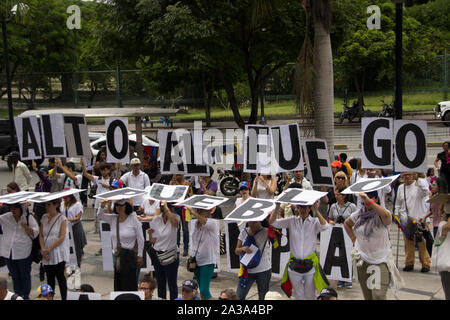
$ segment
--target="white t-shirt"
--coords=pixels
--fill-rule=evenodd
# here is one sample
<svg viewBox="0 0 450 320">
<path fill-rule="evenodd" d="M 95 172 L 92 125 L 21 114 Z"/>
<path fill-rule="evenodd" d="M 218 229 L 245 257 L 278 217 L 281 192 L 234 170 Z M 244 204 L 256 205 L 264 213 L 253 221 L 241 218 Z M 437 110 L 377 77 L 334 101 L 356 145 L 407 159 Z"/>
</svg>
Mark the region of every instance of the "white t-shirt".
<svg viewBox="0 0 450 320">
<path fill-rule="evenodd" d="M 136 189 L 143 190 L 147 187 L 150 186 L 150 181 L 148 175 L 141 171 L 140 171 L 138 175 L 136 177 L 131 171 L 126 173 L 119 179 L 128 187 Z M 132 198 L 133 204 L 135 206 L 139 206 L 141 205 L 143 201 L 143 195 L 139 195 Z"/>
<path fill-rule="evenodd" d="M 154 216 L 156 211 L 160 206 L 160 201 L 156 200 L 150 200 L 144 199 L 141 205 L 141 208 L 143 208 L 144 212 L 145 215 L 149 217 L 150 216 Z M 154 201 L 153 202 L 151 205 L 150 201 Z"/>
<path fill-rule="evenodd" d="M 265 184 L 258 179 L 256 192 L 257 198 L 262 199 L 272 199 L 274 198 L 274 194 L 270 194 L 267 190 Z M 272 180 L 270 180 L 268 184 L 269 185 L 269 189 L 272 185 Z"/>
<path fill-rule="evenodd" d="M 66 174 L 59 174 L 58 183 L 62 185 L 64 182 L 63 189 L 63 190 L 74 189 L 79 189 L 81 188 L 82 176 L 81 174 L 75 175 L 76 180 L 74 181 L 70 178 L 68 176 L 66 180 Z M 79 200 L 80 202 L 80 197 L 79 193 L 74 194 L 74 195 L 78 202 Z"/>
<path fill-rule="evenodd" d="M 219 234 L 220 234 L 218 221 L 208 218 L 205 224 L 199 228 L 197 226 L 197 221 L 193 221 L 194 228 L 192 236 L 192 244 L 191 251 L 190 255 L 196 257 L 197 265 L 200 266 L 211 264 L 215 264 L 217 260 L 217 248 L 219 244 Z"/>
<path fill-rule="evenodd" d="M 263 228 L 254 235 L 257 246 L 262 252 L 265 245 L 265 248 L 258 266 L 254 268 L 248 268 L 248 273 L 257 273 L 266 271 L 271 269 L 270 251 L 267 230 L 267 228 Z M 251 230 L 248 228 L 245 229 L 248 231 L 242 230 L 239 235 L 238 240 L 240 240 L 244 243 L 248 235 L 247 233 Z"/>
<path fill-rule="evenodd" d="M 43 229 L 43 236 L 44 244 L 46 248 L 50 247 L 52 244 L 58 240 L 60 232 L 62 222 L 67 220 L 65 216 L 61 214 L 58 214 L 48 222 L 49 216 L 48 214 L 44 214 L 41 220 L 41 225 Z M 68 264 L 70 255 L 69 250 L 69 235 L 66 229 L 66 233 L 65 240 L 60 245 L 52 250 L 49 255 L 49 260 L 42 259 L 43 265 L 54 265 L 58 264 L 64 260 Z"/>
<path fill-rule="evenodd" d="M 157 215 L 151 222 L 151 228 L 157 230 L 158 234 L 159 234 L 155 243 L 153 246 L 156 251 L 165 251 L 170 250 L 177 247 L 177 233 L 178 227 L 174 227 L 168 218 L 165 224 L 162 215 Z M 179 215 L 175 215 L 179 226 L 180 220 Z"/>
<path fill-rule="evenodd" d="M 351 214 L 357 210 L 356 205 L 350 202 L 346 202 L 343 206 L 344 207 L 340 207 L 337 202 L 330 206 L 329 217 L 331 220 L 336 221 L 340 215 L 344 219 L 348 218 Z"/>
<path fill-rule="evenodd" d="M 62 203 L 60 208 L 61 214 L 65 216 L 69 219 L 74 219 L 81 211 L 82 213 L 84 212 L 82 204 L 78 201 L 70 207 L 66 208 L 64 204 L 65 203 Z M 71 223 L 72 225 L 81 221 L 81 220 L 74 223 Z"/>
<path fill-rule="evenodd" d="M 382 219 L 378 217 L 379 221 L 379 228 L 375 227 L 372 233 L 367 237 L 364 236 L 364 225 L 359 226 L 357 229 L 353 228 L 356 238 L 355 247 L 359 252 L 363 260 L 370 264 L 380 264 L 385 262 L 391 251 L 391 246 L 389 238 L 389 232 L 388 227 L 383 225 Z M 351 214 L 350 218 L 355 224 L 358 219 L 359 214 L 361 210 L 359 210 Z"/>
<path fill-rule="evenodd" d="M 97 195 L 110 191 L 110 189 L 108 188 L 103 187 L 102 183 L 109 185 L 110 183 L 110 177 L 106 178 L 106 179 L 100 176 L 93 176 L 94 180 L 92 183 L 97 185 L 96 195 Z M 95 198 L 94 208 L 98 209 L 97 208 L 99 207 L 102 200 L 103 199 L 97 198 Z"/>
</svg>

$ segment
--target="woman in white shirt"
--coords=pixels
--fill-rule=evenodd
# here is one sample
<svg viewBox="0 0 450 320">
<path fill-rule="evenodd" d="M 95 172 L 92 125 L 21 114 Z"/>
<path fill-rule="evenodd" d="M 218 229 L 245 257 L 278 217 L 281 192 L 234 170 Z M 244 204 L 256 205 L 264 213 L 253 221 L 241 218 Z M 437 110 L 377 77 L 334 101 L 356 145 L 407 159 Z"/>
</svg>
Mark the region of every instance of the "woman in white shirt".
<svg viewBox="0 0 450 320">
<path fill-rule="evenodd" d="M 114 202 L 114 214 L 107 214 L 103 211 L 108 201 L 103 199 L 97 213 L 100 220 L 104 221 L 110 224 L 112 237 L 112 245 L 115 259 L 114 268 L 114 291 L 137 291 L 138 287 L 138 277 L 140 268 L 143 264 L 143 255 L 144 239 L 142 231 L 142 226 L 137 218 L 132 206 L 127 200 L 122 200 Z"/>
<path fill-rule="evenodd" d="M 138 217 L 139 221 L 143 222 L 147 222 L 151 221 L 157 216 L 160 214 L 160 201 L 157 200 L 147 199 L 144 196 L 144 199 L 139 209 L 140 215 L 138 215 Z"/>
<path fill-rule="evenodd" d="M 192 235 L 192 245 L 190 255 L 196 259 L 197 265 L 194 271 L 195 276 L 200 288 L 200 294 L 203 300 L 211 300 L 212 296 L 210 292 L 210 282 L 214 273 L 214 269 L 217 259 L 217 249 L 219 245 L 219 222 L 210 218 L 210 210 L 197 209 L 187 206 L 186 208 L 197 218 Z"/>
<path fill-rule="evenodd" d="M 391 213 L 380 205 L 376 192 L 372 192 L 367 194 L 361 192 L 358 196 L 363 200 L 364 208 L 355 212 L 345 220 L 344 227 L 349 236 L 355 245 L 352 255 L 356 262 L 358 277 L 365 300 L 385 300 L 390 281 L 393 280 L 393 273 L 395 266 L 390 258 L 391 254 L 391 247 L 388 228 L 392 221 Z M 368 280 L 373 271 L 373 267 L 377 268 L 379 277 L 377 285 L 372 288 L 368 285 Z"/>
<path fill-rule="evenodd" d="M 60 208 L 60 199 L 55 199 L 45 203 L 46 207 L 46 213 L 41 217 L 40 238 L 41 252 L 43 257 L 42 262 L 43 263 L 47 278 L 47 283 L 53 288 L 55 288 L 55 278 L 57 278 L 62 300 L 66 300 L 67 294 L 67 285 L 66 278 L 64 274 L 66 263 L 69 263 L 69 242 L 67 230 L 67 218 L 59 212 Z"/>
<path fill-rule="evenodd" d="M 67 218 L 70 223 L 72 230 L 73 237 L 78 267 L 81 267 L 81 261 L 83 254 L 83 249 L 87 242 L 86 236 L 82 224 L 81 219 L 83 212 L 83 207 L 80 201 L 77 201 L 74 195 L 70 195 L 63 198 L 63 202 L 60 209 L 61 213 Z"/>
<path fill-rule="evenodd" d="M 253 182 L 252 190 L 251 195 L 256 198 L 265 199 L 273 199 L 275 191 L 276 191 L 277 187 L 277 178 L 276 176 L 266 175 L 261 175 L 257 174 Z"/>
<path fill-rule="evenodd" d="M 248 282 L 244 277 L 244 281 L 240 280 L 236 292 L 240 300 L 245 300 L 246 297 L 252 285 L 256 280 L 258 292 L 258 300 L 264 300 L 269 288 L 272 270 L 271 267 L 271 262 L 269 252 L 268 233 L 267 228 L 262 227 L 261 222 L 252 221 L 248 223 L 248 228 L 243 229 L 240 233 L 238 239 L 235 251 L 235 255 L 241 255 L 243 251 L 250 254 L 252 251 L 249 246 L 243 246 L 243 244 L 247 244 L 246 241 L 249 236 L 253 237 L 257 246 L 261 252 L 262 256 L 258 265 L 252 268 L 246 268 L 248 273 Z"/>
<path fill-rule="evenodd" d="M 161 204 L 161 209 L 157 209 L 162 213 L 154 216 L 151 224 L 151 228 L 147 230 L 150 237 L 154 242 L 153 247 L 155 255 L 154 259 L 153 259 L 158 290 L 158 298 L 166 299 L 167 295 L 166 284 L 168 285 L 170 294 L 170 300 L 175 300 L 178 296 L 177 276 L 179 264 L 179 256 L 177 242 L 177 234 L 180 224 L 180 217 L 174 214 L 170 205 L 169 206 L 165 200 Z M 157 256 L 165 253 L 169 261 L 163 261 L 161 263 Z M 155 233 L 151 232 L 155 229 Z"/>
<path fill-rule="evenodd" d="M 12 277 L 15 294 L 16 293 L 25 299 L 29 299 L 29 295 L 31 290 L 31 270 L 32 260 L 31 256 L 32 240 L 38 236 L 39 232 L 39 227 L 36 221 L 32 215 L 27 215 L 24 205 L 18 203 L 9 205 L 10 211 L 0 216 L 0 224 L 3 230 L 3 235 L 0 250 L 0 256 L 5 257 L 8 269 Z"/>
</svg>

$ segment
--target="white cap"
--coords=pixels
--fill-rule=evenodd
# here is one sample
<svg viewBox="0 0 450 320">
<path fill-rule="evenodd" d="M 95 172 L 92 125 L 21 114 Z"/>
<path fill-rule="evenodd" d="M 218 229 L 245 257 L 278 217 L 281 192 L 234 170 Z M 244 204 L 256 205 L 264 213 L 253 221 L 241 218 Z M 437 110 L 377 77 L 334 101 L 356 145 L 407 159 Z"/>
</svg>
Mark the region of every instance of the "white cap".
<svg viewBox="0 0 450 320">
<path fill-rule="evenodd" d="M 134 158 L 130 161 L 130 165 L 141 164 L 141 162 L 139 158 Z"/>
</svg>

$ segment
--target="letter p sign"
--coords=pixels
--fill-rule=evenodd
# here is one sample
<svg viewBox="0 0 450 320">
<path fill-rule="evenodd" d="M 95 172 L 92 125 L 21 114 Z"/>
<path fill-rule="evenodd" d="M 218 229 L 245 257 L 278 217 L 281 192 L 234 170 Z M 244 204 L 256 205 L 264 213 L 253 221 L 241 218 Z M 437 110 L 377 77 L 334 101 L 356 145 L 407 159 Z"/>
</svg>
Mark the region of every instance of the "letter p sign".
<svg viewBox="0 0 450 320">
<path fill-rule="evenodd" d="M 79 6 L 75 5 L 72 5 L 68 7 L 66 12 L 72 15 L 67 18 L 66 25 L 69 30 L 77 29 L 81 29 L 81 10 Z"/>
</svg>

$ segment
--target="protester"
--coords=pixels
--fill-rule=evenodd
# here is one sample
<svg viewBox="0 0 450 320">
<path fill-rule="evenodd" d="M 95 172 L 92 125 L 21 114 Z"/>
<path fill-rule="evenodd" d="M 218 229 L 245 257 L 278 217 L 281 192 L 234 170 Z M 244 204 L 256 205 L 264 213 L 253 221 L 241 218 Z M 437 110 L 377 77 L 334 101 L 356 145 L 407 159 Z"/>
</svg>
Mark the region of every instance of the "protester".
<svg viewBox="0 0 450 320">
<path fill-rule="evenodd" d="M 364 178 L 365 174 L 366 174 L 365 169 L 362 168 L 362 163 L 361 159 L 358 159 L 356 169 L 353 171 L 352 176 L 349 182 L 350 185 L 352 185 L 359 181 L 360 179 Z"/>
<path fill-rule="evenodd" d="M 436 266 L 440 276 L 442 285 L 446 300 L 450 300 L 450 256 L 449 252 L 450 248 L 450 238 L 449 234 L 450 228 L 450 204 L 447 200 L 447 203 L 443 204 L 445 212 L 442 216 L 442 220 L 439 224 L 437 233 L 437 237 L 435 239 L 436 244 L 435 249 L 439 248 L 434 258 L 436 259 L 437 264 Z"/>
<path fill-rule="evenodd" d="M 39 235 L 39 228 L 38 224 L 32 215 L 28 214 L 24 204 L 16 203 L 8 205 L 11 211 L 0 216 L 0 224 L 3 231 L 3 235 L 0 244 L 0 256 L 6 257 L 6 262 L 9 272 L 12 276 L 14 291 L 23 298 L 28 300 L 31 289 L 31 271 L 32 259 L 31 255 L 32 245 L 32 240 Z"/>
<path fill-rule="evenodd" d="M 218 298 L 218 300 L 239 300 L 239 299 L 236 293 L 233 289 L 229 288 L 222 291 L 221 292 Z"/>
<path fill-rule="evenodd" d="M 446 180 L 448 186 L 450 183 L 450 141 L 447 141 L 442 144 L 443 151 L 439 153 L 434 161 L 434 165 L 437 170 L 438 168 L 439 176 L 442 178 Z M 440 167 L 437 166 L 440 161 Z"/>
<path fill-rule="evenodd" d="M 385 199 L 386 201 L 386 196 L 391 193 L 392 189 L 390 185 L 387 185 L 381 189 L 377 190 L 379 199 L 380 201 L 380 205 L 385 208 L 386 208 Z M 370 178 L 372 179 L 377 178 L 381 178 L 381 172 L 375 169 L 366 169 L 363 178 Z M 357 207 L 358 209 L 362 209 L 364 205 L 362 200 L 360 196 L 357 199 Z"/>
<path fill-rule="evenodd" d="M 49 173 L 48 175 L 49 169 L 45 168 L 38 169 L 36 164 L 34 160 L 32 162 L 32 167 L 34 171 L 35 171 L 39 178 L 39 182 L 36 183 L 34 191 L 37 192 L 51 192 L 52 183 L 49 178 Z M 45 213 L 45 204 L 43 203 L 35 203 L 33 209 L 36 218 L 39 225 L 43 214 Z"/>
<path fill-rule="evenodd" d="M 183 216 L 183 208 L 181 207 L 175 207 L 173 211 L 174 211 L 174 213 L 180 217 L 181 225 L 182 225 L 183 239 L 183 256 L 187 256 L 188 255 L 189 243 L 189 231 L 188 222 Z M 185 179 L 183 174 L 174 174 L 171 179 L 169 185 L 185 185 L 190 186 L 190 185 L 189 181 Z M 177 232 L 177 245 L 179 248 L 181 239 L 180 228 L 179 228 Z"/>
<path fill-rule="evenodd" d="M 344 188 L 344 189 L 348 187 L 348 183 L 346 174 L 343 172 L 337 172 L 334 176 L 334 178 L 335 186 L 339 188 Z M 326 190 L 328 193 L 326 196 L 321 199 L 322 203 L 327 203 L 328 205 L 328 211 L 329 211 L 331 207 L 336 201 L 334 189 L 335 188 L 331 187 Z"/>
<path fill-rule="evenodd" d="M 419 218 L 419 222 L 425 222 L 428 217 L 433 216 L 433 237 L 436 237 L 437 230 L 443 213 L 443 209 L 444 205 L 436 202 L 432 202 L 434 203 L 430 203 L 430 209 L 425 216 Z M 448 194 L 448 187 L 445 179 L 439 178 L 435 178 L 431 184 L 430 198 L 435 195 L 440 194 Z"/>
<path fill-rule="evenodd" d="M 55 158 L 55 163 L 58 168 L 62 170 L 63 173 L 60 174 L 53 170 L 53 175 L 57 176 L 60 184 L 63 186 L 63 190 L 74 189 L 78 189 L 81 184 L 82 178 L 82 174 L 75 174 L 74 169 L 75 171 L 75 166 L 73 162 L 67 162 L 64 166 L 59 158 Z M 76 195 L 77 199 L 79 199 L 79 195 Z"/>
<path fill-rule="evenodd" d="M 21 298 L 17 293 L 10 292 L 7 288 L 7 279 L 2 277 L 0 277 L 0 300 L 23 300 L 22 296 Z"/>
<path fill-rule="evenodd" d="M 318 295 L 317 300 L 338 300 L 338 295 L 336 291 L 332 288 L 326 288 L 321 291 L 319 297 Z"/>
<path fill-rule="evenodd" d="M 177 298 L 174 300 L 201 300 L 201 299 L 198 295 L 198 290 L 199 286 L 196 280 L 184 280 L 182 284 L 182 296 L 181 298 Z"/>
<path fill-rule="evenodd" d="M 236 199 L 234 205 L 233 209 L 234 209 L 239 206 L 248 199 L 250 198 L 250 196 L 249 183 L 246 181 L 241 181 L 239 184 L 239 192 L 241 196 L 241 197 Z"/>
<path fill-rule="evenodd" d="M 138 289 L 139 291 L 143 291 L 145 294 L 145 300 L 158 300 L 158 298 L 154 297 L 153 298 L 153 293 L 156 288 L 156 281 L 148 275 L 145 275 L 141 280 L 139 283 L 139 287 Z"/>
<path fill-rule="evenodd" d="M 432 183 L 437 177 L 435 174 L 435 171 L 433 167 L 431 167 L 427 169 L 427 171 L 426 178 L 430 188 L 430 192 L 431 191 L 431 187 Z"/>
<path fill-rule="evenodd" d="M 102 200 L 99 208 L 97 214 L 100 219 L 110 224 L 111 228 L 111 234 L 114 257 L 114 291 L 137 291 L 139 267 L 143 265 L 143 253 L 144 239 L 141 224 L 137 218 L 132 206 L 125 200 L 119 200 L 114 203 L 114 214 L 105 214 L 104 209 L 108 201 Z M 135 249 L 137 243 L 137 253 Z"/>
<path fill-rule="evenodd" d="M 350 238 L 355 245 L 352 256 L 356 263 L 359 281 L 365 300 L 385 300 L 388 287 L 394 288 L 394 295 L 398 287 L 398 282 L 401 281 L 391 253 L 391 246 L 389 238 L 389 227 L 392 221 L 392 217 L 390 212 L 379 204 L 379 199 L 376 192 L 372 192 L 367 194 L 361 192 L 359 195 L 363 200 L 364 204 L 364 208 L 352 213 L 350 217 L 345 220 L 344 227 Z M 380 277 L 379 284 L 372 286 L 368 286 L 368 280 L 373 271 L 374 267 L 378 268 Z"/>
<path fill-rule="evenodd" d="M 170 300 L 175 299 L 178 295 L 177 279 L 179 263 L 179 258 L 178 247 L 176 242 L 177 238 L 177 232 L 179 228 L 180 221 L 180 217 L 172 212 L 174 207 L 169 204 L 165 201 L 163 201 L 160 206 L 160 210 L 161 214 L 154 216 L 151 225 L 157 232 L 157 236 L 153 246 L 155 256 L 152 260 L 154 263 L 155 275 L 158 286 L 158 297 L 166 300 L 167 296 L 166 285 L 168 285 L 170 294 Z M 160 262 L 159 256 L 163 255 L 165 254 L 169 256 L 164 257 L 169 260 Z M 153 229 L 148 229 L 150 239 L 154 238 L 153 233 L 150 231 Z"/>
<path fill-rule="evenodd" d="M 342 171 L 343 172 L 344 172 L 346 176 L 348 175 L 346 166 L 345 166 L 338 160 L 336 160 L 331 163 L 331 167 L 333 176 L 338 172 Z"/>
<path fill-rule="evenodd" d="M 353 172 L 351 165 L 347 162 L 347 154 L 345 153 L 340 153 L 339 155 L 339 159 L 343 166 L 346 168 L 347 172 L 347 177 L 349 181 L 352 176 L 352 172 Z"/>
<path fill-rule="evenodd" d="M 200 187 L 198 191 L 198 194 L 207 194 L 215 196 L 217 192 L 218 188 L 217 182 L 211 179 L 214 172 L 213 168 L 209 166 L 209 171 L 210 175 L 208 176 L 198 177 L 198 181 L 200 185 Z"/>
<path fill-rule="evenodd" d="M 63 197 L 63 202 L 61 205 L 60 212 L 66 217 L 72 228 L 73 239 L 75 248 L 75 252 L 77 260 L 78 267 L 81 267 L 81 260 L 84 253 L 83 249 L 87 243 L 86 235 L 85 234 L 81 220 L 84 211 L 81 202 L 77 200 L 73 194 L 68 196 Z"/>
<path fill-rule="evenodd" d="M 20 188 L 16 182 L 11 182 L 6 186 L 6 190 L 8 194 L 13 193 L 19 192 L 21 191 Z M 1 215 L 10 211 L 9 209 L 9 205 L 2 203 L 1 207 L 0 208 L 0 215 Z"/>
<path fill-rule="evenodd" d="M 16 182 L 21 190 L 24 191 L 28 191 L 32 178 L 31 174 L 28 168 L 24 163 L 19 160 L 20 156 L 18 152 L 14 151 L 9 154 L 8 159 L 10 162 L 12 167 L 13 177 L 13 182 Z"/>
<path fill-rule="evenodd" d="M 58 283 L 62 300 L 66 300 L 67 296 L 67 281 L 64 273 L 66 264 L 69 262 L 69 241 L 67 231 L 67 218 L 60 213 L 60 199 L 55 199 L 50 201 L 46 202 L 46 212 L 41 219 L 40 234 L 39 236 L 42 256 L 42 260 L 47 278 L 48 284 L 53 288 L 55 288 L 55 277 L 58 281 Z"/>
<path fill-rule="evenodd" d="M 76 291 L 80 292 L 89 293 L 94 293 L 95 291 L 92 285 L 88 284 L 81 284 L 79 289 Z"/>
<path fill-rule="evenodd" d="M 255 174 L 257 175 L 256 176 L 253 182 L 253 184 L 251 192 L 252 197 L 263 199 L 273 199 L 275 191 L 277 190 L 277 178 L 276 176 Z"/>
<path fill-rule="evenodd" d="M 348 201 L 349 196 L 341 193 L 346 189 L 342 186 L 338 187 L 336 186 L 334 189 L 334 193 L 336 202 L 330 206 L 329 215 L 328 214 L 329 219 L 329 223 L 333 225 L 338 224 L 343 224 L 345 220 L 354 212 L 356 211 L 356 205 Z M 344 286 L 348 288 L 352 288 L 352 282 L 338 281 L 337 285 L 338 289 Z"/>
<path fill-rule="evenodd" d="M 300 185 L 299 189 L 311 190 L 313 189 L 311 183 L 303 176 L 304 174 L 304 170 L 296 170 L 292 172 L 294 177 L 289 181 L 290 182 L 285 184 L 284 190 L 288 189 L 290 184 L 294 183 L 298 183 Z"/>
<path fill-rule="evenodd" d="M 425 239 L 417 234 L 417 223 L 426 213 L 428 211 L 424 205 L 429 196 L 428 184 L 426 180 L 421 178 L 417 178 L 417 173 L 411 172 L 402 172 L 402 179 L 405 182 L 398 187 L 395 205 L 395 211 L 408 233 L 405 239 L 405 266 L 402 271 L 411 271 L 414 269 L 415 253 L 415 243 L 417 243 L 419 251 L 419 258 L 422 265 L 421 272 L 428 272 L 430 269 L 431 261 L 430 256 L 426 248 L 426 244 Z"/>
<path fill-rule="evenodd" d="M 48 172 L 49 176 L 48 177 L 51 183 L 51 188 L 50 192 L 52 193 L 62 191 L 63 187 L 59 180 L 57 173 L 58 173 L 63 170 L 58 170 L 58 166 L 56 164 L 56 159 L 54 158 L 49 158 L 48 161 L 49 165 L 48 167 L 49 171 Z"/>
<path fill-rule="evenodd" d="M 120 180 L 128 187 L 137 189 L 142 190 L 150 186 L 150 182 L 149 178 L 147 174 L 140 170 L 141 162 L 138 158 L 134 158 L 130 161 L 131 171 L 126 173 L 120 177 Z M 138 210 L 143 201 L 143 196 L 136 196 L 132 198 L 134 206 L 134 211 Z"/>
<path fill-rule="evenodd" d="M 39 286 L 37 290 L 38 296 L 33 300 L 53 300 L 54 298 L 54 292 L 51 286 L 50 286 L 46 284 L 43 284 Z"/>
<path fill-rule="evenodd" d="M 290 217 L 295 215 L 294 213 L 295 209 L 295 205 L 288 204 L 286 203 L 282 203 L 280 206 L 280 214 L 281 218 L 285 218 Z M 293 188 L 302 189 L 302 185 L 296 182 L 295 182 L 288 184 L 288 188 L 293 189 Z"/>
<path fill-rule="evenodd" d="M 196 266 L 194 273 L 196 279 L 200 287 L 200 294 L 203 300 L 209 300 L 213 298 L 210 292 L 210 282 L 213 276 L 214 271 L 214 267 L 217 261 L 217 249 L 219 246 L 219 225 L 217 221 L 210 218 L 210 210 L 196 209 L 191 207 L 187 207 L 197 220 L 192 235 L 192 249 L 190 255 L 192 257 L 196 260 Z"/>
<path fill-rule="evenodd" d="M 258 264 L 250 268 L 247 268 L 241 265 L 242 272 L 244 273 L 240 278 L 237 288 L 237 294 L 240 300 L 245 300 L 246 296 L 256 280 L 259 300 L 264 300 L 269 288 L 272 271 L 272 266 L 270 256 L 270 249 L 265 247 L 268 246 L 268 233 L 267 228 L 262 227 L 261 222 L 257 221 L 252 221 L 248 223 L 248 228 L 245 228 L 240 232 L 235 250 L 235 254 L 239 256 L 244 252 L 249 254 L 253 252 L 250 248 L 250 242 L 260 250 L 262 255 Z"/>
<path fill-rule="evenodd" d="M 291 289 L 293 297 L 297 300 L 315 300 L 315 288 L 321 290 L 328 287 L 328 282 L 322 274 L 318 258 L 315 252 L 317 234 L 330 226 L 317 209 L 319 204 L 319 200 L 312 206 L 303 206 L 297 205 L 295 211 L 296 216 L 286 218 L 278 219 L 280 204 L 277 203 L 275 209 L 271 214 L 269 220 L 269 224 L 276 228 L 288 228 L 290 237 L 290 258 L 286 266 L 282 281 L 282 287 L 286 294 L 290 295 Z M 314 218 L 309 215 L 311 207 L 315 212 L 318 217 Z"/>
</svg>

